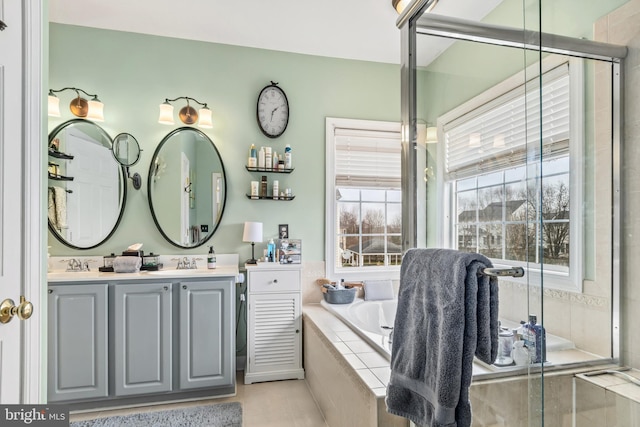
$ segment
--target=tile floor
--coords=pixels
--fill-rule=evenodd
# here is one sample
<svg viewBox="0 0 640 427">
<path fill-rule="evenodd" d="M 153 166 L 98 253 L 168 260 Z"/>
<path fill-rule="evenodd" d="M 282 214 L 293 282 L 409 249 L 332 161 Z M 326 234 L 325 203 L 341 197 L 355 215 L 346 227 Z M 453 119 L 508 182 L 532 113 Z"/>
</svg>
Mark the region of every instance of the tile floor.
<svg viewBox="0 0 640 427">
<path fill-rule="evenodd" d="M 210 403 L 241 402 L 243 407 L 243 427 L 328 427 L 304 380 L 293 380 L 256 383 L 249 385 L 244 384 L 242 371 L 238 371 L 236 379 L 237 383 L 237 395 L 232 397 L 212 399 L 121 409 L 87 412 L 72 414 L 70 418 L 71 422 L 114 415 L 121 415 L 139 412 L 173 409 Z"/>
</svg>

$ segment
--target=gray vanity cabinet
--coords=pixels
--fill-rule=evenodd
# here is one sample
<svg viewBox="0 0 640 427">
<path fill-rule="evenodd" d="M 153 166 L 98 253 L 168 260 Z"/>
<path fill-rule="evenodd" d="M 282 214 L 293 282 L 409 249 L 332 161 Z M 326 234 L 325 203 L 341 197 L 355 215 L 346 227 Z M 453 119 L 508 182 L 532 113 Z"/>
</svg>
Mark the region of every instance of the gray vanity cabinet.
<svg viewBox="0 0 640 427">
<path fill-rule="evenodd" d="M 181 390 L 229 385 L 234 383 L 235 336 L 232 334 L 234 321 L 233 314 L 235 312 L 234 281 L 230 279 L 214 279 L 205 281 L 183 281 L 179 283 L 179 381 Z"/>
<path fill-rule="evenodd" d="M 108 325 L 107 318 L 108 296 L 108 284 L 93 284 L 50 286 L 48 300 L 48 402 L 66 400 L 107 397 L 108 393 Z"/>
<path fill-rule="evenodd" d="M 133 284 L 115 284 L 114 289 L 114 346 L 115 396 L 123 396 L 171 391 L 172 386 L 171 380 L 172 348 L 172 287 L 171 283 L 135 283 Z"/>
</svg>

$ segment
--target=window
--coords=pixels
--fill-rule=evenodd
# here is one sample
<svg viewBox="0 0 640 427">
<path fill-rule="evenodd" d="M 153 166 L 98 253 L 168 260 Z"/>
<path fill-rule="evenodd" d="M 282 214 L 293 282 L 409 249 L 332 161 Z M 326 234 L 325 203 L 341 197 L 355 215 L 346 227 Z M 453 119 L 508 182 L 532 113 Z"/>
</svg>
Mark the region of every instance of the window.
<svg viewBox="0 0 640 427">
<path fill-rule="evenodd" d="M 539 78 L 534 78 L 522 85 L 523 75 L 515 76 L 438 119 L 445 139 L 443 156 L 445 185 L 443 196 L 449 211 L 445 213 L 448 245 L 463 251 L 483 253 L 498 265 L 522 266 L 528 268 L 528 274 L 534 276 L 544 273 L 546 287 L 581 291 L 582 267 L 580 212 L 570 206 L 581 206 L 582 195 L 579 162 L 581 158 L 582 134 L 578 124 L 582 123 L 581 117 L 582 65 L 579 60 L 568 61 L 561 63 L 543 62 L 542 89 Z"/>
<path fill-rule="evenodd" d="M 400 125 L 396 123 L 345 119 L 326 118 L 326 162 L 327 166 L 326 243 L 327 277 L 353 278 L 382 277 L 397 278 L 402 255 L 401 238 L 401 200 Z"/>
</svg>

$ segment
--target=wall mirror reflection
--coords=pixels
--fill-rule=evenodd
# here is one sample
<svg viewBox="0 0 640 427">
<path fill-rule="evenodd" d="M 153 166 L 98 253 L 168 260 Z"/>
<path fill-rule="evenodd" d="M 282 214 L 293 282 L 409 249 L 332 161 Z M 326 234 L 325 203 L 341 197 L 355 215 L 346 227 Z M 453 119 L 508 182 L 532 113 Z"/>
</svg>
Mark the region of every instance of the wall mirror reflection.
<svg viewBox="0 0 640 427">
<path fill-rule="evenodd" d="M 112 138 L 99 126 L 92 122 L 80 118 L 62 123 L 49 134 L 48 161 L 48 223 L 50 232 L 64 245 L 77 249 L 87 249 L 95 247 L 106 241 L 113 233 L 121 220 L 126 198 L 126 181 L 124 169 L 112 158 Z"/>
<path fill-rule="evenodd" d="M 208 136 L 196 129 L 184 126 L 169 133 L 159 144 L 152 158 L 148 175 L 148 197 L 151 213 L 158 229 L 165 239 L 175 246 L 183 248 L 193 248 L 201 245 L 211 238 L 218 226 L 222 217 L 226 200 L 226 178 L 222 159 L 215 145 Z"/>
</svg>

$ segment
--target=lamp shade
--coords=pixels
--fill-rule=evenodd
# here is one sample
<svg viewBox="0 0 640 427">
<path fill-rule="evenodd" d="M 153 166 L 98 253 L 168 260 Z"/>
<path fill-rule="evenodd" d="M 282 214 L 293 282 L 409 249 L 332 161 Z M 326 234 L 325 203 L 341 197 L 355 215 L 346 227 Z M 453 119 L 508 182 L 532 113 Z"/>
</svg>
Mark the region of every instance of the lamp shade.
<svg viewBox="0 0 640 427">
<path fill-rule="evenodd" d="M 245 222 L 244 225 L 243 238 L 243 242 L 263 242 L 263 224 L 260 222 Z"/>
<path fill-rule="evenodd" d="M 174 124 L 173 113 L 174 107 L 166 102 L 159 105 L 160 111 L 158 123 L 163 124 L 172 125 Z"/>
<path fill-rule="evenodd" d="M 90 119 L 94 121 L 100 122 L 104 122 L 104 116 L 103 114 L 104 104 L 95 98 L 94 100 L 88 101 L 89 109 L 87 116 L 87 119 Z"/>
<path fill-rule="evenodd" d="M 207 109 L 206 107 L 199 110 L 199 117 L 198 126 L 202 128 L 211 128 L 213 127 L 212 120 L 212 112 L 208 107 Z"/>
<path fill-rule="evenodd" d="M 56 117 L 60 117 L 61 116 L 59 106 L 60 99 L 57 96 L 53 95 L 49 95 L 48 98 L 48 116 Z"/>
</svg>

